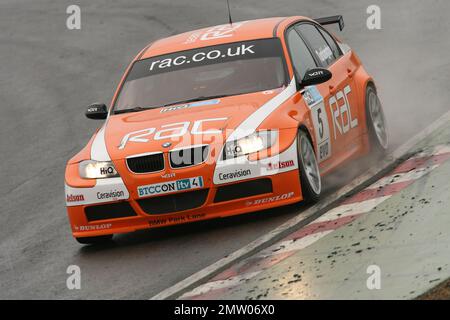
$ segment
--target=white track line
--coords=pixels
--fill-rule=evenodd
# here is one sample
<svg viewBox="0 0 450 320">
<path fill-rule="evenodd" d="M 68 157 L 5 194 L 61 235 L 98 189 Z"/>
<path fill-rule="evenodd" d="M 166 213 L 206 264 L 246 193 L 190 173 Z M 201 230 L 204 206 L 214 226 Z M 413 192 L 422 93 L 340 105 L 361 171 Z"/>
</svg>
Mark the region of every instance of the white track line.
<svg viewBox="0 0 450 320">
<path fill-rule="evenodd" d="M 248 280 L 256 276 L 264 270 L 257 270 L 259 271 L 249 273 L 245 273 L 223 280 L 214 281 L 203 284 L 191 291 L 187 293 L 180 297 L 181 299 L 205 294 L 211 291 L 221 289 L 232 287 L 236 286 L 243 282 L 243 281 Z"/>
<path fill-rule="evenodd" d="M 391 196 L 385 196 L 372 199 L 354 203 L 339 206 L 329 211 L 314 221 L 314 223 L 326 222 L 345 217 L 370 212 L 374 208 L 389 198 Z"/>
<path fill-rule="evenodd" d="M 335 230 L 326 230 L 328 231 L 319 232 L 311 234 L 301 238 L 302 239 L 290 240 L 282 241 L 282 242 L 263 250 L 260 254 L 256 255 L 259 257 L 263 257 L 264 258 L 288 252 L 301 250 L 311 245 L 325 236 L 334 231 Z"/>
<path fill-rule="evenodd" d="M 439 166 L 440 165 L 433 165 L 433 166 L 416 169 L 406 173 L 402 173 L 396 174 L 389 176 L 383 178 L 378 181 L 370 186 L 369 189 L 377 189 L 391 184 L 404 182 L 417 180 L 430 172 Z"/>
</svg>

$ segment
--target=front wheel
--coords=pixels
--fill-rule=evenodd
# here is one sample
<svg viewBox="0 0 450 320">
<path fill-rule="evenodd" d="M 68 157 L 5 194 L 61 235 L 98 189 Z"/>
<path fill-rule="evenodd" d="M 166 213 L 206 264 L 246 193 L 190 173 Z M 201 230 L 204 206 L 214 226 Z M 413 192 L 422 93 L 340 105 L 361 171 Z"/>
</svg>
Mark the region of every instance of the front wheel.
<svg viewBox="0 0 450 320">
<path fill-rule="evenodd" d="M 104 235 L 106 236 L 88 237 L 77 237 L 76 240 L 81 244 L 92 244 L 90 245 L 101 244 L 106 243 L 111 241 L 113 237 L 113 235 Z"/>
<path fill-rule="evenodd" d="M 300 174 L 300 179 L 304 202 L 313 203 L 318 201 L 320 197 L 322 188 L 321 182 L 321 178 L 318 164 L 314 150 L 310 140 L 305 132 L 301 130 L 299 130 L 297 138 L 297 146 L 298 158 Z"/>
<path fill-rule="evenodd" d="M 383 154 L 387 152 L 389 144 L 387 130 L 386 121 L 382 106 L 380 101 L 374 88 L 369 86 L 366 92 L 366 110 L 367 124 L 369 132 L 369 136 L 371 147 L 374 152 L 379 154 Z"/>
</svg>

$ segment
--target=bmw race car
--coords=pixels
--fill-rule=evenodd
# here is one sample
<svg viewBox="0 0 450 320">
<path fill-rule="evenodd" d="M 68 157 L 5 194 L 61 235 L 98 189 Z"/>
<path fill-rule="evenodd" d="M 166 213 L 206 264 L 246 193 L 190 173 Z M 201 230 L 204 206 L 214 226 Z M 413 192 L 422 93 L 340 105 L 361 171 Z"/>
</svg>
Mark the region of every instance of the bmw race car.
<svg viewBox="0 0 450 320">
<path fill-rule="evenodd" d="M 314 19 L 295 16 L 263 19 L 226 24 L 173 36 L 153 42 L 141 51 L 126 70 L 109 108 L 102 104 L 92 104 L 85 113 L 89 119 L 106 119 L 84 149 L 68 161 L 65 174 L 66 205 L 74 237 L 81 243 L 94 243 L 111 239 L 114 234 L 241 214 L 285 205 L 301 201 L 318 201 L 322 191 L 321 178 L 344 164 L 373 150 L 382 151 L 388 149 L 388 139 L 383 112 L 374 81 L 351 48 L 323 27 L 327 24 L 337 24 L 343 29 L 343 16 Z"/>
</svg>

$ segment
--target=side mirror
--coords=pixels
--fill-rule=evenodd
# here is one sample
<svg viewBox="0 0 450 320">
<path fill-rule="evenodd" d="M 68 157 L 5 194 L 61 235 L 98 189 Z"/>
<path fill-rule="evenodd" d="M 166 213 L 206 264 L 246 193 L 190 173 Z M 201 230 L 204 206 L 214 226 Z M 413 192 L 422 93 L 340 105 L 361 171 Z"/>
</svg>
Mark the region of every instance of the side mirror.
<svg viewBox="0 0 450 320">
<path fill-rule="evenodd" d="M 300 84 L 304 87 L 314 85 L 320 84 L 326 82 L 332 78 L 332 74 L 329 70 L 322 68 L 315 68 L 307 71 L 302 80 Z"/>
<path fill-rule="evenodd" d="M 108 112 L 107 108 L 105 104 L 95 103 L 88 107 L 85 113 L 86 117 L 90 119 L 99 120 L 106 119 L 108 114 Z"/>
</svg>

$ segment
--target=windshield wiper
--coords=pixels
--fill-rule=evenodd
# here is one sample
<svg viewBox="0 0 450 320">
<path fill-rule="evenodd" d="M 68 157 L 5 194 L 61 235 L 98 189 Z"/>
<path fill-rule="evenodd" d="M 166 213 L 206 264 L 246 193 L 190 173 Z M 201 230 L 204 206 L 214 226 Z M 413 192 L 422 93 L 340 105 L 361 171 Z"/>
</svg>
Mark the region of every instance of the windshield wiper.
<svg viewBox="0 0 450 320">
<path fill-rule="evenodd" d="M 194 98 L 174 102 L 164 105 L 164 107 L 172 106 L 174 105 L 187 103 L 214 99 L 226 97 L 231 95 L 214 95 L 210 96 L 201 96 Z"/>
<path fill-rule="evenodd" d="M 127 108 L 129 109 L 116 110 L 115 109 L 114 114 L 119 114 L 126 113 L 137 112 L 147 110 L 152 108 L 145 108 L 141 107 L 137 106 L 139 107 Z"/>
</svg>

